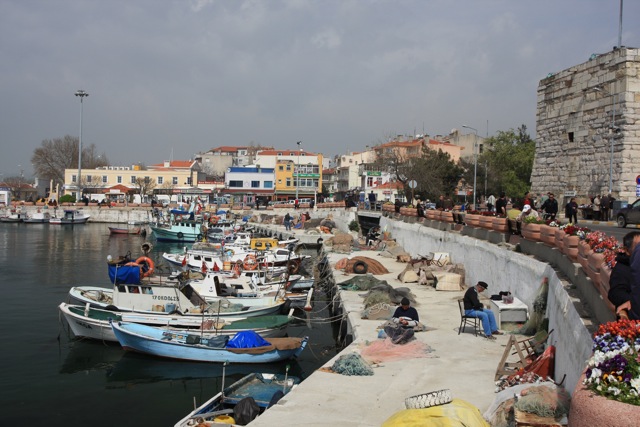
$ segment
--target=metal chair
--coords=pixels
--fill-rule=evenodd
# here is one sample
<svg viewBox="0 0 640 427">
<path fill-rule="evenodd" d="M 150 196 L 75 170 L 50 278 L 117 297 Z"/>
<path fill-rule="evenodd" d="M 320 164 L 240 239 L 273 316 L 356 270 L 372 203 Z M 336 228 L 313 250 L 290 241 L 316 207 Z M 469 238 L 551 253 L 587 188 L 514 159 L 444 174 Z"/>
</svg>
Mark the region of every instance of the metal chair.
<svg viewBox="0 0 640 427">
<path fill-rule="evenodd" d="M 474 327 L 475 336 L 478 336 L 478 330 L 480 326 L 480 318 L 472 316 L 466 316 L 465 312 L 463 299 L 459 299 L 458 302 L 461 318 L 460 327 L 459 325 L 458 335 L 463 332 L 467 325 Z"/>
</svg>

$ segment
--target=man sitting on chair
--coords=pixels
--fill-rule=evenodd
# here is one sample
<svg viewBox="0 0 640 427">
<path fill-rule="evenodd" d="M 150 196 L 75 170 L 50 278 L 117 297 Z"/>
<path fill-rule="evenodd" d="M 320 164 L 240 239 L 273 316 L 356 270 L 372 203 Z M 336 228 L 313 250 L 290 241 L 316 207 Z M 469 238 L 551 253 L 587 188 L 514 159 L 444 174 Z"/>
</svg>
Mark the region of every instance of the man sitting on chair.
<svg viewBox="0 0 640 427">
<path fill-rule="evenodd" d="M 484 308 L 483 304 L 479 301 L 478 293 L 484 292 L 488 288 L 488 284 L 480 280 L 476 285 L 476 286 L 468 288 L 463 298 L 465 313 L 466 316 L 475 317 L 479 318 L 482 323 L 485 337 L 492 340 L 496 339 L 494 335 L 500 335 L 503 333 L 498 330 L 496 321 L 493 313 L 491 310 Z"/>
</svg>

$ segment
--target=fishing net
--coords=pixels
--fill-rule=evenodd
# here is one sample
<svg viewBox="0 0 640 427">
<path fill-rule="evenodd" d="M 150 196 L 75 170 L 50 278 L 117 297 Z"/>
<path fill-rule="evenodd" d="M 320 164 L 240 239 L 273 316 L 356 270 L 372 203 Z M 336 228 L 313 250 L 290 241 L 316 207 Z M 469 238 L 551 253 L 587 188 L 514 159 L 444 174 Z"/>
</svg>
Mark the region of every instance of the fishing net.
<svg viewBox="0 0 640 427">
<path fill-rule="evenodd" d="M 242 311 L 244 305 L 237 303 L 232 303 L 228 300 L 224 299 L 220 299 L 209 304 L 209 313 L 222 313 L 235 312 Z"/>
<path fill-rule="evenodd" d="M 373 376 L 373 371 L 365 359 L 356 353 L 349 353 L 338 358 L 331 368 L 334 372 L 344 375 L 351 376 Z"/>
<path fill-rule="evenodd" d="M 340 283 L 340 288 L 345 290 L 360 291 L 365 290 L 369 290 L 374 287 L 381 284 L 389 286 L 386 280 L 381 280 L 371 275 L 359 275 L 352 278 L 344 282 Z"/>
<path fill-rule="evenodd" d="M 515 402 L 515 407 L 522 411 L 544 417 L 549 417 L 558 418 L 569 414 L 570 396 L 564 388 L 560 387 L 536 386 L 532 386 L 521 391 L 520 398 Z"/>
<path fill-rule="evenodd" d="M 433 353 L 434 351 L 430 346 L 423 342 L 418 340 L 413 340 L 407 343 L 400 345 L 393 344 L 391 338 L 387 338 L 383 340 L 378 340 L 368 343 L 360 344 L 361 353 L 362 357 L 369 363 L 380 363 L 401 360 L 419 358 L 425 358 L 434 357 Z"/>
<path fill-rule="evenodd" d="M 525 324 L 518 329 L 511 332 L 514 334 L 529 335 L 533 335 L 540 330 L 541 330 L 545 319 L 549 286 L 548 278 L 545 277 L 542 282 L 539 288 L 538 293 L 534 301 L 533 308 L 533 312 Z"/>
</svg>

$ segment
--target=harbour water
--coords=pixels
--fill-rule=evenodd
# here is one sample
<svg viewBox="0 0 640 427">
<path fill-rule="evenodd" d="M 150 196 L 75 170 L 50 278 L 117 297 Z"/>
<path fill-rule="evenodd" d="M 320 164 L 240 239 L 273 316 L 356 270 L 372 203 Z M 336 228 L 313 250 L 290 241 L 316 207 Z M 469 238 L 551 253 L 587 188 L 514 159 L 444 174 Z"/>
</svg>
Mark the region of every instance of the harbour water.
<svg viewBox="0 0 640 427">
<path fill-rule="evenodd" d="M 159 359 L 125 352 L 116 344 L 74 339 L 59 313 L 58 304 L 68 300 L 67 293 L 71 285 L 109 286 L 106 264 L 108 254 L 115 257 L 131 252 L 134 257 L 141 255 L 140 246 L 146 239 L 133 235 L 110 235 L 106 224 L 90 224 L 79 226 L 59 226 L 35 224 L 1 224 L 0 229 L 0 279 L 4 304 L 0 335 L 3 344 L 0 353 L 1 376 L 0 425 L 28 425 L 111 426 L 116 425 L 171 426 L 193 408 L 194 400 L 198 405 L 219 391 L 222 385 L 222 365 L 194 363 Z M 262 371 L 284 373 L 289 364 L 289 374 L 305 378 L 336 354 L 335 331 L 329 323 L 311 322 L 311 329 L 306 322 L 298 321 L 287 330 L 290 336 L 310 336 L 310 343 L 298 361 L 267 365 L 228 365 L 225 381 L 227 385 L 249 372 Z M 182 245 L 153 242 L 152 258 L 159 263 L 163 251 L 181 251 Z M 314 319 L 328 318 L 330 314 L 322 301 L 315 301 L 310 317 Z M 306 312 L 296 311 L 295 316 L 305 317 Z"/>
</svg>

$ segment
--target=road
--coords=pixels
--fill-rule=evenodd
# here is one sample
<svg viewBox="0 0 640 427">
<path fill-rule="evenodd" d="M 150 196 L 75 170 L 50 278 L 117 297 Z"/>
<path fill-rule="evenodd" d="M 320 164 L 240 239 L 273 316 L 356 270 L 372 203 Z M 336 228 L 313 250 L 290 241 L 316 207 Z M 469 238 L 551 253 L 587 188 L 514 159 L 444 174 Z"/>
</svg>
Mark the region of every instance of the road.
<svg viewBox="0 0 640 427">
<path fill-rule="evenodd" d="M 628 233 L 632 231 L 640 231 L 634 226 L 627 226 L 627 228 L 620 228 L 616 226 L 613 222 L 606 223 L 590 221 L 591 220 L 579 220 L 577 225 L 587 227 L 592 230 L 602 231 L 608 235 L 616 237 L 621 244 L 624 236 Z"/>
</svg>

